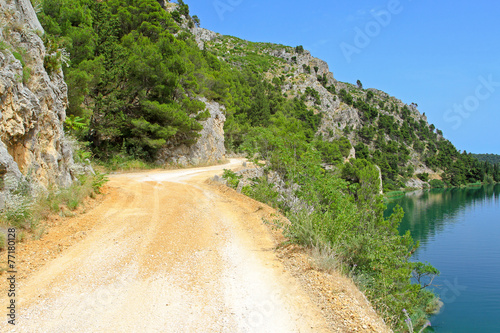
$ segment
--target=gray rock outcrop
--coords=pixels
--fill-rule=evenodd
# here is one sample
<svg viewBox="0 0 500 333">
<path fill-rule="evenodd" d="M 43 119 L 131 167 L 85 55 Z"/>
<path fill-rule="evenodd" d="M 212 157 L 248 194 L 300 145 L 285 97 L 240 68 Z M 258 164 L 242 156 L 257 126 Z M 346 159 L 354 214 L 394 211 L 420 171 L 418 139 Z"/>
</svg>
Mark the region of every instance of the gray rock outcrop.
<svg viewBox="0 0 500 333">
<path fill-rule="evenodd" d="M 204 48 L 205 42 L 210 41 L 221 35 L 219 34 L 214 32 L 203 28 L 197 27 L 193 27 L 191 30 L 197 42 L 198 47 L 203 50 Z"/>
<path fill-rule="evenodd" d="M 48 54 L 39 35 L 43 30 L 29 0 L 0 0 L 0 71 L 0 170 L 4 170 L 3 176 L 10 175 L 18 179 L 29 174 L 32 180 L 42 186 L 68 186 L 73 180 L 70 169 L 73 162 L 71 149 L 65 144 L 63 128 L 67 103 L 67 87 L 60 69 L 49 75 L 44 67 L 44 58 Z"/>
<path fill-rule="evenodd" d="M 199 99 L 205 103 L 210 116 L 207 120 L 201 122 L 203 128 L 200 132 L 200 136 L 195 144 L 189 146 L 185 145 L 175 146 L 171 145 L 161 149 L 158 155 L 158 163 L 174 163 L 182 166 L 193 165 L 197 165 L 203 163 L 214 163 L 225 158 L 226 153 L 224 143 L 224 125 L 226 118 L 224 113 L 225 107 L 214 101 L 208 101 L 204 98 Z"/>
<path fill-rule="evenodd" d="M 406 181 L 405 186 L 409 188 L 416 188 L 420 189 L 424 188 L 425 185 L 427 185 L 429 184 L 417 178 L 411 178 Z"/>
<path fill-rule="evenodd" d="M 255 184 L 254 179 L 263 177 L 264 176 L 264 172 L 263 168 L 247 168 L 249 169 L 244 169 L 237 172 L 235 173 L 239 176 L 241 176 L 241 178 L 236 189 L 237 190 L 240 194 L 244 186 L 251 186 Z"/>
</svg>

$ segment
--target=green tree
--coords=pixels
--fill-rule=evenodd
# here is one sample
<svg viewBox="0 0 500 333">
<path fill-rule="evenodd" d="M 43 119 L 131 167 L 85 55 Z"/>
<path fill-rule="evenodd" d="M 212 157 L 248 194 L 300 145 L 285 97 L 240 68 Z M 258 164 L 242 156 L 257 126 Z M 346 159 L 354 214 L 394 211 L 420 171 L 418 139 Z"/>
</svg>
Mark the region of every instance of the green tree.
<svg viewBox="0 0 500 333">
<path fill-rule="evenodd" d="M 348 93 L 345 89 L 341 89 L 339 92 L 339 96 L 343 102 L 349 105 L 352 105 L 353 103 L 353 99 L 352 95 Z"/>
<path fill-rule="evenodd" d="M 296 53 L 301 54 L 304 52 L 304 49 L 302 45 L 298 45 L 300 46 L 296 46 L 295 49 Z"/>
<path fill-rule="evenodd" d="M 367 99 L 366 97 L 367 101 L 368 101 L 372 99 L 373 99 L 374 95 L 374 94 L 371 90 L 367 92 Z"/>
<path fill-rule="evenodd" d="M 200 27 L 200 20 L 198 16 L 197 15 L 193 15 L 192 17 L 193 21 L 197 27 Z"/>
</svg>

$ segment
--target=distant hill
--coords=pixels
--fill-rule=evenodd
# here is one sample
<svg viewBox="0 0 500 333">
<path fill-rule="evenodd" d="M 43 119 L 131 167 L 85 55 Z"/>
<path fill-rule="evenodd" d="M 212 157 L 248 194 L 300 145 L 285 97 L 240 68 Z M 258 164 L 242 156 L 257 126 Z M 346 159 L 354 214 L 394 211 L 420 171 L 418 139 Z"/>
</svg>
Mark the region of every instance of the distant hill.
<svg viewBox="0 0 500 333">
<path fill-rule="evenodd" d="M 500 155 L 496 154 L 472 154 L 472 156 L 482 162 L 488 162 L 493 164 L 497 164 L 500 163 Z"/>
</svg>

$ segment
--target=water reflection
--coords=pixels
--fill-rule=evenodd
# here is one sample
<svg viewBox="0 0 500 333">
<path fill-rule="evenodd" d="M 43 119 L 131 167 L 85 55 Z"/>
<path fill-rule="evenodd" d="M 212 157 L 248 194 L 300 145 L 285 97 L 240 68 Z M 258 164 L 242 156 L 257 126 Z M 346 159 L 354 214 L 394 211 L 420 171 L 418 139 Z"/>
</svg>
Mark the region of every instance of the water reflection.
<svg viewBox="0 0 500 333">
<path fill-rule="evenodd" d="M 439 294 L 444 304 L 440 314 L 431 318 L 434 331 L 441 333 L 500 332 L 500 286 L 498 279 L 500 272 L 500 184 L 462 189 L 447 189 L 412 192 L 401 198 L 391 201 L 388 205 L 387 215 L 397 203 L 405 209 L 405 216 L 400 227 L 402 233 L 410 230 L 414 239 L 420 241 L 422 245 L 414 254 L 414 260 L 427 261 L 440 270 L 441 274 L 434 280 L 435 292 Z"/>
<path fill-rule="evenodd" d="M 465 210 L 470 209 L 476 206 L 485 204 L 485 201 L 492 200 L 498 203 L 500 200 L 500 184 L 471 187 L 464 189 L 441 189 L 421 190 L 408 193 L 403 197 L 391 200 L 387 204 L 386 214 L 390 214 L 393 208 L 398 204 L 404 209 L 405 215 L 400 226 L 400 231 L 402 234 L 409 230 L 415 240 L 420 240 L 421 244 L 425 244 L 429 239 L 434 237 L 445 228 L 446 222 L 453 221 L 456 223 L 461 221 L 460 216 Z"/>
</svg>

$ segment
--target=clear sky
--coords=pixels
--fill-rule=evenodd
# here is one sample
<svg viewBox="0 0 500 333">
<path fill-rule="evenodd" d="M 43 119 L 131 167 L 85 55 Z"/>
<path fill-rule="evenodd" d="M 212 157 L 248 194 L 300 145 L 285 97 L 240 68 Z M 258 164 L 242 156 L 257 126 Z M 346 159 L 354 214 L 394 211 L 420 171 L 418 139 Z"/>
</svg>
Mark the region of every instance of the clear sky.
<svg viewBox="0 0 500 333">
<path fill-rule="evenodd" d="M 365 88 L 377 88 L 408 103 L 415 102 L 433 124 L 460 150 L 478 153 L 500 153 L 500 1 L 488 0 L 465 1 L 461 0 L 360 0 L 301 1 L 225 0 L 184 0 L 190 7 L 191 14 L 199 16 L 202 27 L 224 34 L 259 42 L 273 42 L 291 46 L 302 45 L 315 56 L 326 61 L 337 80 L 354 83 L 359 79 Z"/>
</svg>

